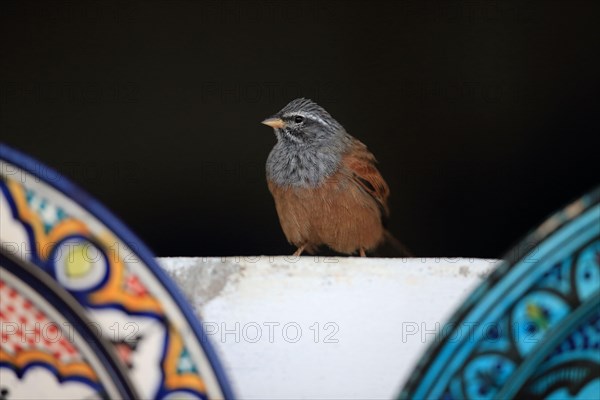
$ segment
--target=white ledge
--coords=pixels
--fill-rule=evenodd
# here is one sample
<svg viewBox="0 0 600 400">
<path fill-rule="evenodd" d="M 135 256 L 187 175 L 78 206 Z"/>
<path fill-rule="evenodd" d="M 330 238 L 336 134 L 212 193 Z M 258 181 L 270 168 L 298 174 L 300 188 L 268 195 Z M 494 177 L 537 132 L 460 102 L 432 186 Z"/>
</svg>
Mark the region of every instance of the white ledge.
<svg viewBox="0 0 600 400">
<path fill-rule="evenodd" d="M 475 286 L 483 280 L 498 264 L 497 260 L 457 258 L 451 259 L 400 259 L 255 256 L 219 258 L 158 258 L 159 262 L 177 282 L 201 318 L 210 339 L 217 351 L 237 395 L 245 399 L 349 399 L 383 399 L 395 396 L 434 335 Z"/>
</svg>

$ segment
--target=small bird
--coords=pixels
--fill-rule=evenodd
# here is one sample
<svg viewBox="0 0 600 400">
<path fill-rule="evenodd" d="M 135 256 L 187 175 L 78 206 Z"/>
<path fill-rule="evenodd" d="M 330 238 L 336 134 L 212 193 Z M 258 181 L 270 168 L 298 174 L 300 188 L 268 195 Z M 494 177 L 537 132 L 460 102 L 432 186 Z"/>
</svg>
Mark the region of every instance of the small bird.
<svg viewBox="0 0 600 400">
<path fill-rule="evenodd" d="M 387 238 L 396 241 L 384 228 L 383 221 L 389 215 L 388 204 L 389 188 L 376 167 L 376 159 L 363 143 L 352 136 L 323 108 L 309 99 L 301 98 L 292 101 L 276 114 L 261 122 L 274 129 L 277 141 L 269 155 L 266 164 L 266 172 L 268 187 L 274 199 L 281 226 L 288 241 L 298 248 L 293 256 L 300 256 L 303 252 L 314 253 L 322 244 L 339 253 L 351 255 L 357 253 L 364 257 L 368 251 L 372 251 Z"/>
</svg>

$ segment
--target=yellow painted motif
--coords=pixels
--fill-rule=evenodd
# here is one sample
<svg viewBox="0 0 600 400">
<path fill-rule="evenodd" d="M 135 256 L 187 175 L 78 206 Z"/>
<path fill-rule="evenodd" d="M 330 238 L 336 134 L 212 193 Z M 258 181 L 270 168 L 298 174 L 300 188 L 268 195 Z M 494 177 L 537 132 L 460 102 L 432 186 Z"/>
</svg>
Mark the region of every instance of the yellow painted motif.
<svg viewBox="0 0 600 400">
<path fill-rule="evenodd" d="M 204 382 L 197 373 L 178 373 L 177 368 L 178 361 L 183 349 L 183 342 L 180 334 L 171 327 L 169 330 L 170 339 L 170 345 L 163 363 L 163 368 L 166 374 L 165 379 L 165 386 L 169 389 L 174 390 L 178 388 L 187 388 L 202 392 L 206 392 L 206 387 Z"/>
<path fill-rule="evenodd" d="M 69 255 L 65 257 L 64 264 L 64 268 L 66 272 L 69 277 L 82 277 L 88 274 L 92 268 L 92 264 L 89 260 L 85 255 L 86 247 L 80 244 L 70 249 Z"/>
<path fill-rule="evenodd" d="M 63 363 L 48 353 L 38 350 L 23 350 L 12 356 L 0 348 L 0 362 L 8 363 L 20 369 L 21 369 L 31 363 L 42 362 L 50 365 L 56 369 L 61 377 L 71 377 L 76 376 L 86 378 L 94 382 L 98 382 L 98 378 L 95 373 L 89 365 L 83 362 Z"/>
</svg>

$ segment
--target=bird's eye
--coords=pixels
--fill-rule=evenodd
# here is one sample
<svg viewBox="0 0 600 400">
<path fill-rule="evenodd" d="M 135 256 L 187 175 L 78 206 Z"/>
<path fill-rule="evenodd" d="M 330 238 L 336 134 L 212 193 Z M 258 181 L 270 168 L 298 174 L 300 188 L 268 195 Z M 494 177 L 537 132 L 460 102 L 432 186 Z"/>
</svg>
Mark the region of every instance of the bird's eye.
<svg viewBox="0 0 600 400">
<path fill-rule="evenodd" d="M 304 118 L 301 116 L 296 116 L 294 119 L 295 123 L 299 123 L 303 122 Z"/>
</svg>

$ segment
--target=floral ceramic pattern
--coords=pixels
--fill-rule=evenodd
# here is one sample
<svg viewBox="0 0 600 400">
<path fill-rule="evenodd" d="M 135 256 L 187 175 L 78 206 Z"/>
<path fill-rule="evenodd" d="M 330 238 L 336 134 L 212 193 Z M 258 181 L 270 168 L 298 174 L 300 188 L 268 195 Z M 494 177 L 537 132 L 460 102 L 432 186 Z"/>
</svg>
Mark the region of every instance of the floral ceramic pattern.
<svg viewBox="0 0 600 400">
<path fill-rule="evenodd" d="M 214 398 L 231 397 L 230 390 L 209 344 L 204 341 L 201 328 L 190 309 L 142 243 L 100 205 L 54 171 L 51 183 L 44 180 L 45 174 L 35 173 L 47 167 L 3 146 L 0 153 L 0 227 L 2 251 L 32 263 L 44 270 L 83 305 L 92 321 L 96 322 L 99 333 L 111 342 L 128 371 L 135 388 L 143 398 Z"/>
</svg>

